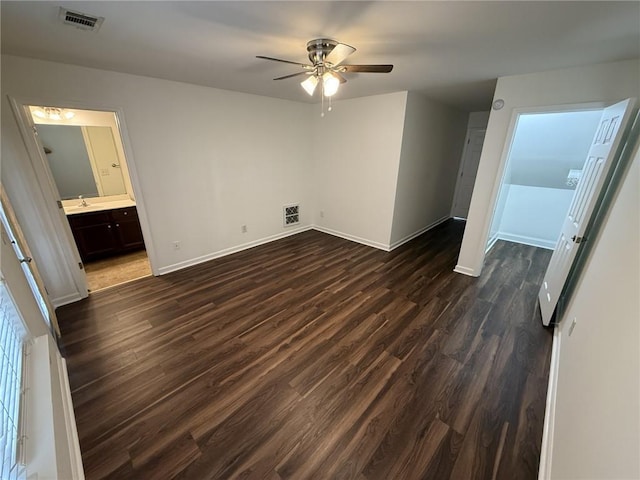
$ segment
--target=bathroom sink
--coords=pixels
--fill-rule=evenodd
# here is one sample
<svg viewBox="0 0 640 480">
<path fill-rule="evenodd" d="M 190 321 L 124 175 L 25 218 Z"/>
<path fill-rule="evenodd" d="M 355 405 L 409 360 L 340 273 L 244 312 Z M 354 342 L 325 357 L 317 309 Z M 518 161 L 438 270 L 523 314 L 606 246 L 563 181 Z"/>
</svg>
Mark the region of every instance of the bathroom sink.
<svg viewBox="0 0 640 480">
<path fill-rule="evenodd" d="M 94 212 L 114 209 L 118 208 L 122 208 L 136 205 L 134 201 L 130 200 L 121 200 L 119 201 L 115 201 L 96 203 L 90 202 L 92 203 L 87 202 L 87 206 L 77 205 L 68 206 L 64 206 L 64 210 L 66 215 L 72 215 L 90 212 Z"/>
</svg>

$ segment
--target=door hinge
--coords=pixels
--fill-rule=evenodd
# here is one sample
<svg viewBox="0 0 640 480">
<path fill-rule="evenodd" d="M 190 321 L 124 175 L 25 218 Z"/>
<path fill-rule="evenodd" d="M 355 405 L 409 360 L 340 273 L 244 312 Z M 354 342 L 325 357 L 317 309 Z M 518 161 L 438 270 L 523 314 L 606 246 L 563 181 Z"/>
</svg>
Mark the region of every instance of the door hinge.
<svg viewBox="0 0 640 480">
<path fill-rule="evenodd" d="M 579 244 L 585 240 L 587 239 L 583 236 L 579 236 L 573 235 L 571 239 L 574 243 Z"/>
<path fill-rule="evenodd" d="M 83 270 L 84 267 L 82 262 L 78 262 L 79 268 L 81 270 Z"/>
<path fill-rule="evenodd" d="M 57 203 L 58 208 L 62 209 L 63 207 L 62 201 L 60 200 L 56 200 L 56 205 Z"/>
<path fill-rule="evenodd" d="M 32 128 L 34 135 L 36 135 L 37 137 L 38 133 L 38 132 L 35 126 L 32 126 Z"/>
</svg>

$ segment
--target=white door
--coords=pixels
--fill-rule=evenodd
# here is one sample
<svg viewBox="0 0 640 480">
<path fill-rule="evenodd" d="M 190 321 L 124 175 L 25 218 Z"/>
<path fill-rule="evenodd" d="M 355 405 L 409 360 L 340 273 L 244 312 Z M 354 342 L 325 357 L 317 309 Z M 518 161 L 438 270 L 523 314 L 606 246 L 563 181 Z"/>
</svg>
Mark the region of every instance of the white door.
<svg viewBox="0 0 640 480">
<path fill-rule="evenodd" d="M 628 99 L 605 109 L 583 168 L 582 174 L 547 270 L 539 294 L 543 325 L 549 325 L 552 316 L 581 241 L 585 240 L 585 229 L 595 206 L 596 201 L 606 179 L 627 124 L 631 116 L 635 100 Z"/>
<path fill-rule="evenodd" d="M 11 245 L 21 265 L 27 281 L 32 291 L 38 305 L 45 319 L 47 319 L 50 326 L 58 337 L 61 335 L 54 308 L 49 299 L 47 291 L 35 261 L 27 244 L 13 209 L 5 192 L 0 184 L 0 222 L 3 227 L 3 235 L 6 234 Z"/>
<path fill-rule="evenodd" d="M 112 130 L 110 127 L 98 126 L 87 126 L 82 128 L 85 139 L 88 154 L 93 167 L 96 182 L 100 196 L 122 195 L 127 193 L 124 181 Z"/>
<path fill-rule="evenodd" d="M 463 218 L 467 218 L 470 204 L 483 145 L 486 130 L 474 129 L 469 131 L 463 155 L 462 163 L 456 189 L 456 193 L 452 212 L 452 216 Z"/>
</svg>

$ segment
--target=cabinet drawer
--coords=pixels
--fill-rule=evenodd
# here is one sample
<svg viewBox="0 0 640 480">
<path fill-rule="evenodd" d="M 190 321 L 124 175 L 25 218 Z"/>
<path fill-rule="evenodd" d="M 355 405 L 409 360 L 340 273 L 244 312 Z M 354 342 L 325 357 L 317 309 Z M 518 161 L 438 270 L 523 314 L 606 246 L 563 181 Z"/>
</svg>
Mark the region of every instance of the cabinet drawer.
<svg viewBox="0 0 640 480">
<path fill-rule="evenodd" d="M 110 211 L 113 221 L 121 221 L 135 219 L 137 220 L 138 217 L 136 207 L 128 207 L 120 209 L 112 210 Z"/>
<path fill-rule="evenodd" d="M 110 216 L 108 211 L 100 212 L 84 213 L 73 215 L 67 217 L 72 228 L 75 227 L 79 227 L 90 226 L 98 224 L 109 223 L 110 221 Z"/>
</svg>

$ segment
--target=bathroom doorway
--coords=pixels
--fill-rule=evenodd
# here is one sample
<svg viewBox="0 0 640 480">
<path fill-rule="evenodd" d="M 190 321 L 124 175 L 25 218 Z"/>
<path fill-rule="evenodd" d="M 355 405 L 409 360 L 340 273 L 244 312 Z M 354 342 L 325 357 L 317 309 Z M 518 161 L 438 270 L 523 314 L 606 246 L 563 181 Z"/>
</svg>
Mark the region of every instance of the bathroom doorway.
<svg viewBox="0 0 640 480">
<path fill-rule="evenodd" d="M 38 139 L 46 159 L 45 166 L 57 189 L 60 206 L 63 210 L 85 272 L 88 292 L 94 292 L 152 274 L 138 215 L 136 198 L 134 194 L 118 122 L 114 112 L 31 105 L 29 109 Z"/>
<path fill-rule="evenodd" d="M 599 124 L 602 108 L 580 109 L 582 110 L 524 112 L 518 113 L 495 208 L 488 241 L 487 250 L 499 239 L 549 249 L 554 249 L 581 174 L 594 135 Z"/>
</svg>

